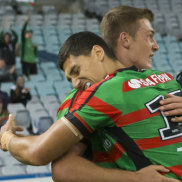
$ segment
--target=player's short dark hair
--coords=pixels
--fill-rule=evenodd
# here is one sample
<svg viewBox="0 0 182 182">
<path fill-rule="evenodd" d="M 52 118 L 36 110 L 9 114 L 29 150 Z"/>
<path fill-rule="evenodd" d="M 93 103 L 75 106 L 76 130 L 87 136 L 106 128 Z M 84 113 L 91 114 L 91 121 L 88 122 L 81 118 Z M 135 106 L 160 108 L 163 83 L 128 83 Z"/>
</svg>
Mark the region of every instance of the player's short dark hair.
<svg viewBox="0 0 182 182">
<path fill-rule="evenodd" d="M 98 45 L 102 47 L 105 52 L 105 54 L 109 57 L 114 60 L 116 60 L 116 59 L 113 53 L 109 48 L 103 39 L 99 36 L 91 32 L 86 31 L 82 32 L 76 33 L 70 36 L 65 42 L 61 48 L 59 52 L 58 59 L 58 64 L 61 69 L 63 69 L 63 65 L 64 63 L 70 55 L 77 56 L 83 55 L 86 56 L 90 55 L 92 49 L 94 45 Z"/>
</svg>

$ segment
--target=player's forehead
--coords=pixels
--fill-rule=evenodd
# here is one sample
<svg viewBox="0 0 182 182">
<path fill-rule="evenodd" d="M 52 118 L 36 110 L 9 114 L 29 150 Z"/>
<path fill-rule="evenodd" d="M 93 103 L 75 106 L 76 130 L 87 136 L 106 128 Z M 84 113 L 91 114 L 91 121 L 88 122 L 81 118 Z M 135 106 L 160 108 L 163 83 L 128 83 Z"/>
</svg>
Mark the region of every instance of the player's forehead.
<svg viewBox="0 0 182 182">
<path fill-rule="evenodd" d="M 140 19 L 139 22 L 139 26 L 138 33 L 140 31 L 145 32 L 143 31 L 148 32 L 153 32 L 154 35 L 154 30 L 151 23 L 148 19 L 144 18 L 142 19 Z"/>
<path fill-rule="evenodd" d="M 66 60 L 64 64 L 63 65 L 63 69 L 65 73 L 65 76 L 68 77 L 72 74 L 71 73 L 75 68 L 80 67 L 81 64 L 82 66 L 79 56 L 74 56 L 70 55 Z"/>
<path fill-rule="evenodd" d="M 64 64 L 63 65 L 63 69 L 66 75 L 66 72 L 68 75 L 68 72 L 71 72 L 69 71 L 76 67 L 84 67 L 87 63 L 89 60 L 89 56 L 79 55 L 81 56 L 76 56 L 70 55 L 66 60 Z"/>
</svg>

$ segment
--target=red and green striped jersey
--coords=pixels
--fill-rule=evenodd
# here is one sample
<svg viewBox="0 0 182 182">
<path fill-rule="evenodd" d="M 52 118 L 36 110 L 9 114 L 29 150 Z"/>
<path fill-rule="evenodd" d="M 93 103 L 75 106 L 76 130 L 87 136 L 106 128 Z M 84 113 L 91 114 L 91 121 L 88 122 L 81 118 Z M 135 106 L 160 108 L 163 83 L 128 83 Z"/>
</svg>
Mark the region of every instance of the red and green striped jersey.
<svg viewBox="0 0 182 182">
<path fill-rule="evenodd" d="M 60 106 L 57 112 L 57 120 L 59 119 L 69 112 L 69 110 L 72 106 L 73 104 L 78 98 L 81 93 L 82 92 L 76 89 L 73 89 L 62 101 Z"/>
<path fill-rule="evenodd" d="M 102 148 L 94 153 L 95 162 L 97 162 L 104 165 L 105 162 L 110 163 L 119 168 L 130 170 L 137 170 L 138 163 L 142 163 L 143 160 L 135 161 L 135 149 L 140 150 L 144 157 L 148 159 L 153 164 L 159 164 L 169 168 L 172 172 L 166 175 L 175 178 L 182 178 L 182 167 L 181 163 L 182 151 L 182 132 L 180 124 L 174 123 L 171 122 L 169 117 L 165 117 L 163 113 L 158 110 L 160 106 L 159 101 L 164 98 L 166 93 L 181 95 L 181 88 L 179 85 L 170 74 L 153 70 L 144 70 L 141 72 L 129 69 L 124 70 L 118 70 L 115 74 L 96 84 L 91 86 L 90 88 L 83 92 L 70 111 L 65 117 L 81 131 L 84 136 L 97 131 L 97 137 L 95 138 L 95 142 L 102 144 Z M 115 127 L 119 129 L 123 136 L 123 145 L 114 137 L 109 134 L 106 130 Z"/>
<path fill-rule="evenodd" d="M 75 101 L 77 100 L 81 93 L 81 91 L 76 90 L 78 89 L 73 89 L 63 100 L 57 112 L 57 120 L 64 116 L 64 115 L 68 113 L 72 106 Z M 97 163 L 99 164 L 96 158 L 99 158 L 99 160 L 105 158 L 106 158 L 105 153 L 99 152 L 103 150 L 102 142 L 103 144 L 103 140 L 102 138 L 98 136 L 101 132 L 101 131 L 99 132 L 94 132 L 94 133 L 90 135 L 89 139 L 91 142 L 91 147 L 93 150 L 92 154 L 93 156 L 85 156 L 91 158 L 92 158 L 92 161 L 94 156 L 96 162 Z M 105 161 L 102 160 L 100 165 L 101 165 L 108 168 L 118 168 L 118 166 L 116 164 L 109 161 L 109 163 L 107 160 Z M 90 150 L 90 146 L 89 149 L 87 150 Z M 99 140 L 100 139 L 102 140 Z"/>
</svg>

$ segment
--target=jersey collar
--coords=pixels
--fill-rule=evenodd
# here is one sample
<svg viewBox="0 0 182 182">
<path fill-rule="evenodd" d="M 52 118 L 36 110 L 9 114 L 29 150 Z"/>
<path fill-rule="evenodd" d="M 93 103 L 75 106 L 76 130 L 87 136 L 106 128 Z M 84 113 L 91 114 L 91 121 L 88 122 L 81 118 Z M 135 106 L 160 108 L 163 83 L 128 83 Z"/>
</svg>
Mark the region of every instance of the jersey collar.
<svg viewBox="0 0 182 182">
<path fill-rule="evenodd" d="M 124 70 L 129 70 L 138 71 L 138 68 L 134 66 L 132 66 L 128 68 L 119 69 L 114 72 L 114 73 L 109 74 L 104 78 L 107 79 L 108 79 L 114 76 L 119 72 L 126 71 Z"/>
<path fill-rule="evenodd" d="M 121 72 L 127 70 L 139 71 L 137 70 L 139 69 L 135 66 L 131 66 L 131 67 L 120 69 L 117 70 L 113 73 Z"/>
</svg>

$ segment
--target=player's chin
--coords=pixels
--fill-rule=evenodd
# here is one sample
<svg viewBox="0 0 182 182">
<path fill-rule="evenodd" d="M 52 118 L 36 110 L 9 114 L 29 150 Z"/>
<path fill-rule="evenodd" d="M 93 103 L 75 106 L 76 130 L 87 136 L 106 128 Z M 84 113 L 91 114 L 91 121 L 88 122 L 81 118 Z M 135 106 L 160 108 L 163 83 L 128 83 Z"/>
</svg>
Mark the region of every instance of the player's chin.
<svg viewBox="0 0 182 182">
<path fill-rule="evenodd" d="M 149 60 L 145 66 L 145 69 L 152 69 L 152 60 Z"/>
</svg>

